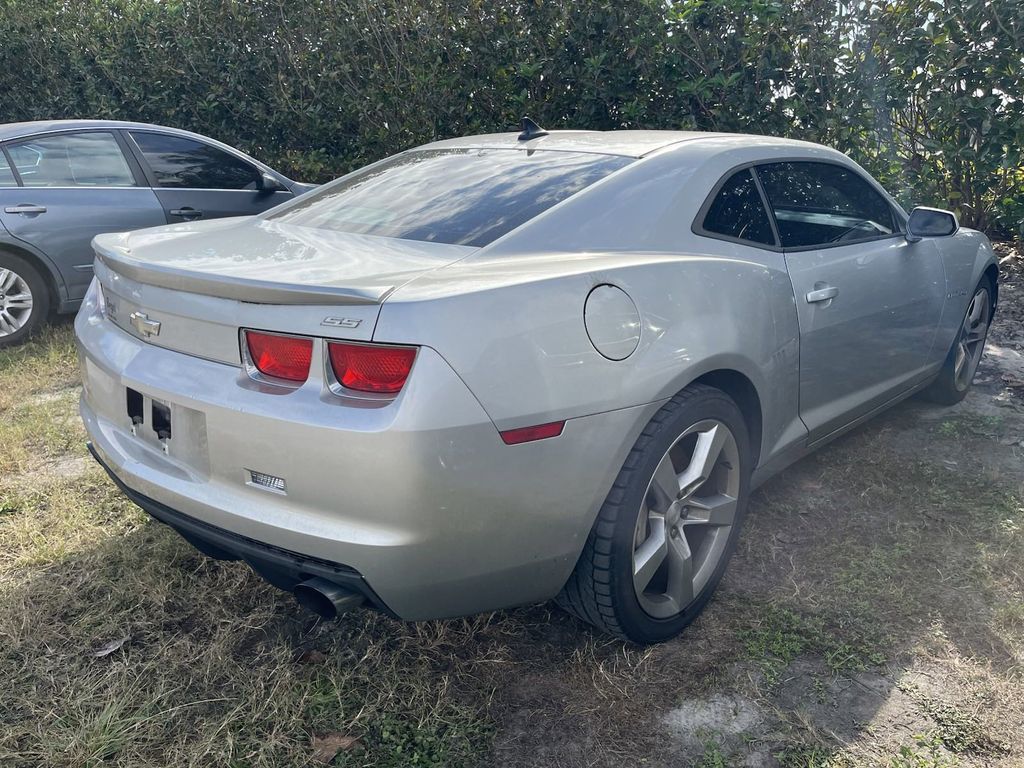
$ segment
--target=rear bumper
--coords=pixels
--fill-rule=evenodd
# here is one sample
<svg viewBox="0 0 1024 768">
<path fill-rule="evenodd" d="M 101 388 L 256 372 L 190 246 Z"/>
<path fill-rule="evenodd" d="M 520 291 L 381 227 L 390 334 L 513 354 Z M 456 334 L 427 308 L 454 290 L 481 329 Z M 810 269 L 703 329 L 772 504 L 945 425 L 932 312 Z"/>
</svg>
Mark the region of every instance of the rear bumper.
<svg viewBox="0 0 1024 768">
<path fill-rule="evenodd" d="M 87 443 L 90 453 L 124 494 L 153 518 L 171 528 L 202 553 L 220 560 L 243 560 L 266 581 L 289 592 L 301 582 L 313 577 L 321 577 L 361 595 L 377 608 L 389 614 L 394 615 L 355 569 L 345 565 L 326 561 L 282 549 L 238 535 L 185 515 L 128 487 L 107 465 L 92 444 Z"/>
</svg>

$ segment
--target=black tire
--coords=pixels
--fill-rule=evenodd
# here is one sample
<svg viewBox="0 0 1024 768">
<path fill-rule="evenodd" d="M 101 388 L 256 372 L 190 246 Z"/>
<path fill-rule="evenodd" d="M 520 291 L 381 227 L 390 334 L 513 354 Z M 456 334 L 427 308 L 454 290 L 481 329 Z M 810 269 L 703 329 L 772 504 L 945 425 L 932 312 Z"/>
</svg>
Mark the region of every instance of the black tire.
<svg viewBox="0 0 1024 768">
<path fill-rule="evenodd" d="M 657 643 L 672 638 L 696 618 L 711 598 L 735 549 L 746 509 L 751 469 L 749 439 L 743 415 L 733 400 L 718 389 L 699 384 L 690 387 L 675 396 L 658 411 L 637 439 L 599 513 L 575 569 L 556 600 L 560 607 L 605 632 L 639 644 Z M 654 618 L 642 608 L 634 589 L 632 573 L 635 532 L 644 499 L 659 463 L 676 440 L 691 426 L 706 419 L 715 419 L 726 425 L 735 439 L 740 463 L 736 513 L 723 553 L 709 580 L 682 612 L 667 618 Z"/>
<path fill-rule="evenodd" d="M 967 380 L 958 381 L 956 371 L 957 353 L 961 338 L 959 330 L 948 352 L 942 367 L 936 377 L 919 395 L 921 399 L 941 405 L 955 405 L 965 398 L 973 381 L 977 364 Z M 995 294 L 995 287 L 987 276 L 982 278 L 972 295 L 972 303 L 980 291 L 985 291 L 987 295 L 987 315 L 985 328 L 980 343 L 980 352 L 983 352 L 989 326 L 994 313 L 992 298 Z M 969 315 L 971 305 L 967 308 Z"/>
<path fill-rule="evenodd" d="M 20 256 L 0 251 L 0 271 L 6 270 L 17 275 L 28 285 L 32 299 L 32 307 L 22 325 L 12 332 L 5 332 L 0 328 L 0 349 L 16 346 L 26 341 L 43 326 L 49 317 L 51 309 L 51 298 L 47 283 L 37 268 L 31 263 Z M 3 295 L 2 284 L 0 285 L 0 295 Z M 0 299 L 0 307 L 3 307 L 3 299 Z"/>
</svg>

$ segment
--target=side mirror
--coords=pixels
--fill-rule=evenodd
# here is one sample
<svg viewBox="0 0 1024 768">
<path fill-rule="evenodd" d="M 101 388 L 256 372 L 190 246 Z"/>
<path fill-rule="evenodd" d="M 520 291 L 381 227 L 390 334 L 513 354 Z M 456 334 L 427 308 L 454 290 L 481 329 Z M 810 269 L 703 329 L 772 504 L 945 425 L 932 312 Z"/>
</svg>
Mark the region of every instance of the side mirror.
<svg viewBox="0 0 1024 768">
<path fill-rule="evenodd" d="M 959 224 L 954 213 L 944 210 L 926 207 L 917 207 L 912 210 L 908 220 L 906 238 L 908 242 L 917 242 L 926 237 L 941 237 L 953 235 L 959 230 Z"/>
<path fill-rule="evenodd" d="M 287 191 L 285 186 L 275 177 L 271 174 L 265 171 L 261 174 L 259 187 L 260 191 L 268 193 L 282 191 Z"/>
</svg>

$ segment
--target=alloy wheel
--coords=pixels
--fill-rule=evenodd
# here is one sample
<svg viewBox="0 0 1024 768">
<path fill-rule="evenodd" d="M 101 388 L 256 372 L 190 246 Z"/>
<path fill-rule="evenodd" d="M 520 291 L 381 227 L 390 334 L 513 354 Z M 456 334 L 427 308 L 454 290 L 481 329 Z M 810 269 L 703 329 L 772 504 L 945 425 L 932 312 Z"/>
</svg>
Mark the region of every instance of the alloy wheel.
<svg viewBox="0 0 1024 768">
<path fill-rule="evenodd" d="M 741 476 L 739 453 L 735 437 L 725 424 L 717 420 L 703 420 L 686 429 L 665 453 L 655 470 L 640 508 L 634 537 L 632 563 L 634 589 L 641 608 L 653 618 L 670 619 L 688 607 L 707 585 L 726 552 L 731 529 L 736 519 Z"/>
<path fill-rule="evenodd" d="M 980 288 L 973 297 L 962 325 L 955 350 L 954 371 L 954 381 L 959 392 L 967 389 L 972 381 L 983 354 L 990 316 L 988 290 Z"/>
<path fill-rule="evenodd" d="M 32 313 L 33 303 L 33 296 L 28 283 L 22 276 L 10 269 L 0 268 L 0 337 L 9 336 L 23 328 L 28 321 Z"/>
</svg>

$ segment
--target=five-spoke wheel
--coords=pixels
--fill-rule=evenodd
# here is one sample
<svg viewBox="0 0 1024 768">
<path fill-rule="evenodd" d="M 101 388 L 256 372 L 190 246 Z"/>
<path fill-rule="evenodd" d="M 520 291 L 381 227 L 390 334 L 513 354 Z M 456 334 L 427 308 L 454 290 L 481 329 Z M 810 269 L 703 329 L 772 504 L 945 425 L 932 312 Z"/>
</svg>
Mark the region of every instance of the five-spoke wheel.
<svg viewBox="0 0 1024 768">
<path fill-rule="evenodd" d="M 740 483 L 740 463 L 736 441 L 728 426 L 718 420 L 703 420 L 686 429 L 665 453 L 655 471 L 643 500 L 637 520 L 633 556 L 633 583 L 639 603 L 648 614 L 657 618 L 669 618 L 689 606 L 707 583 L 724 553 L 731 529 L 735 521 Z"/>
<path fill-rule="evenodd" d="M 636 442 L 603 505 L 575 569 L 558 599 L 560 606 L 605 631 L 639 643 L 657 642 L 674 636 L 700 613 L 720 580 L 735 545 L 742 522 L 751 468 L 747 425 L 736 403 L 723 391 L 697 383 L 676 395 L 655 414 Z"/>
<path fill-rule="evenodd" d="M 945 361 L 934 381 L 921 393 L 924 398 L 945 405 L 952 405 L 962 400 L 969 390 L 981 361 L 991 320 L 995 287 L 988 277 L 984 277 L 975 290 Z"/>
<path fill-rule="evenodd" d="M 988 287 L 980 287 L 976 292 L 970 304 L 959 334 L 955 349 L 954 370 L 954 381 L 959 389 L 966 390 L 972 382 L 983 353 L 990 319 L 990 303 Z"/>
</svg>

